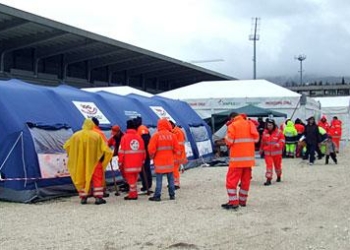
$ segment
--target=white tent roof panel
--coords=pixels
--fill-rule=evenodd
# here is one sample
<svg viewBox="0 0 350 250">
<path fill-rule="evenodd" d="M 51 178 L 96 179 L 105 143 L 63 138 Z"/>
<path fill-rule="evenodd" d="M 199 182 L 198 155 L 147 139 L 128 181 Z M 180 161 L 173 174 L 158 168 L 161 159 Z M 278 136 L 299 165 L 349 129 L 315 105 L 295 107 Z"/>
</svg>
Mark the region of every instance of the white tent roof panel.
<svg viewBox="0 0 350 250">
<path fill-rule="evenodd" d="M 85 91 L 92 92 L 105 91 L 111 93 L 121 95 L 136 94 L 148 97 L 152 97 L 153 95 L 147 92 L 134 88 L 127 86 L 114 86 L 112 87 L 105 87 L 87 88 L 86 88 L 81 89 Z"/>
<path fill-rule="evenodd" d="M 229 80 L 227 81 L 207 81 L 201 82 L 176 89 L 158 94 L 158 95 L 170 98 L 183 100 L 190 99 L 204 99 L 209 97 L 212 98 L 243 98 L 286 97 L 300 97 L 300 94 L 287 89 L 278 85 L 265 80 Z"/>
<path fill-rule="evenodd" d="M 320 102 L 322 108 L 325 107 L 349 107 L 350 105 L 350 96 L 337 96 L 333 97 L 322 97 L 314 98 L 315 100 Z"/>
</svg>

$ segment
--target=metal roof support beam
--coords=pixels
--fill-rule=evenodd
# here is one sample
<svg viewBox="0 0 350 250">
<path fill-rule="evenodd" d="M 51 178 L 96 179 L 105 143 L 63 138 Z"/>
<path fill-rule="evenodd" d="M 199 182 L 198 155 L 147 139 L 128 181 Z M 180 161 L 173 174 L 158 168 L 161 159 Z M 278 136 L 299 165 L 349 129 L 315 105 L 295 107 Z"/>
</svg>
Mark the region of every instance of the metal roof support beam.
<svg viewBox="0 0 350 250">
<path fill-rule="evenodd" d="M 190 72 L 194 72 L 193 71 L 192 69 L 184 68 L 180 68 L 175 70 L 170 71 L 158 72 L 160 73 L 155 72 L 152 74 L 148 74 L 147 73 L 146 78 L 150 78 L 155 76 L 156 77 L 161 79 L 162 81 L 162 78 L 166 78 L 163 80 L 165 80 L 172 76 L 173 75 L 177 76 L 182 73 Z"/>
<path fill-rule="evenodd" d="M 13 19 L 13 20 L 2 22 L 0 25 L 0 33 L 6 32 L 19 27 L 26 24 L 30 23 L 31 22 L 21 19 Z"/>
<path fill-rule="evenodd" d="M 130 70 L 129 73 L 131 75 L 136 75 L 150 73 L 166 69 L 169 69 L 178 67 L 178 65 L 176 65 L 162 61 L 160 61 L 160 62 L 152 64 L 148 64 L 148 65 L 140 69 L 141 68 L 137 68 L 134 70 Z M 159 65 L 161 66 L 156 66 Z"/>
<path fill-rule="evenodd" d="M 130 84 L 130 80 L 128 74 L 128 73 L 125 69 L 124 74 L 124 82 L 126 86 L 129 86 Z"/>
<path fill-rule="evenodd" d="M 144 76 L 142 74 L 140 77 L 141 87 L 142 85 L 142 90 L 146 91 L 146 80 Z"/>
<path fill-rule="evenodd" d="M 191 79 L 195 82 L 198 81 L 198 76 L 199 76 L 201 75 L 195 72 L 191 72 L 193 73 L 181 75 L 177 75 L 172 77 L 168 77 L 164 78 L 164 80 L 167 79 L 165 80 L 174 81 L 182 81 L 184 79 Z M 207 79 L 209 78 L 205 78 L 203 79 Z M 159 79 L 162 80 L 162 78 Z"/>
<path fill-rule="evenodd" d="M 35 59 L 34 75 L 37 75 L 38 71 L 38 65 L 41 59 L 46 58 L 58 55 L 63 54 L 74 51 L 78 49 L 87 48 L 92 45 L 96 44 L 96 42 L 92 42 L 92 41 L 87 43 L 85 41 L 84 44 L 78 45 L 79 44 L 74 45 L 70 45 L 67 49 L 59 50 L 54 51 L 56 52 L 46 53 L 40 53 L 37 56 L 36 61 Z M 43 55 L 40 55 L 41 54 Z"/>
<path fill-rule="evenodd" d="M 121 49 L 112 49 L 114 50 L 102 51 L 104 52 L 94 51 L 93 54 L 87 55 L 85 54 L 80 56 L 76 56 L 72 58 L 67 58 L 66 60 L 66 64 L 72 64 L 85 61 L 88 60 L 92 60 L 92 59 L 104 57 L 115 54 L 121 51 L 119 50 Z"/>
<path fill-rule="evenodd" d="M 66 73 L 63 75 L 64 79 L 66 79 L 66 75 L 68 66 L 71 64 L 72 64 L 85 61 L 96 58 L 101 57 L 108 56 L 106 55 L 111 55 L 118 52 L 120 50 L 118 50 L 115 52 L 109 51 L 101 54 L 101 53 L 96 54 L 79 58 L 80 59 L 72 60 L 66 60 L 63 67 L 64 67 L 64 71 L 62 72 Z"/>
<path fill-rule="evenodd" d="M 4 49 L 1 53 L 0 64 L 0 72 L 3 73 L 4 71 L 4 63 L 5 55 L 10 52 L 21 49 L 34 46 L 35 45 L 46 42 L 50 40 L 55 39 L 59 36 L 60 36 L 65 33 L 59 31 L 55 31 L 55 32 L 48 34 L 50 35 L 46 34 L 41 36 L 37 36 L 32 39 L 32 41 L 25 41 L 25 39 L 23 39 L 21 43 L 16 44 L 13 46 L 5 48 Z"/>
<path fill-rule="evenodd" d="M 129 67 L 128 67 L 124 69 L 120 69 L 115 66 L 118 65 L 123 64 L 134 61 L 135 60 L 141 59 L 145 57 L 145 55 L 141 55 L 137 54 L 134 56 L 130 56 L 128 55 L 124 58 L 118 58 L 114 60 L 113 59 L 108 62 L 94 65 L 93 64 L 92 69 L 94 69 L 99 68 L 107 66 L 111 66 L 111 70 L 115 72 L 124 71 L 125 69 L 129 69 Z"/>
</svg>

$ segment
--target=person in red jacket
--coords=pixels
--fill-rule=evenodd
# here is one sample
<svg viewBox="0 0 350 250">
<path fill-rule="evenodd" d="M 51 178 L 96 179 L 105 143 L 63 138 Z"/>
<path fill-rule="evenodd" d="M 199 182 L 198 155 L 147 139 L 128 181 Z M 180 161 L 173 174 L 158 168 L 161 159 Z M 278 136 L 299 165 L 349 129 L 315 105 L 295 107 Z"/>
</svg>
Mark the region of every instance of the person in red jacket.
<svg viewBox="0 0 350 250">
<path fill-rule="evenodd" d="M 129 191 L 128 195 L 123 199 L 127 200 L 138 200 L 137 186 L 137 182 L 139 174 L 146 157 L 146 153 L 143 140 L 142 140 L 141 136 L 137 134 L 135 125 L 133 120 L 127 120 L 127 129 L 125 134 L 121 139 L 120 145 L 118 153 L 118 162 L 120 169 L 123 169 L 124 174 L 129 186 Z"/>
<path fill-rule="evenodd" d="M 180 154 L 180 150 L 178 142 L 175 135 L 171 131 L 171 126 L 168 120 L 164 118 L 158 120 L 157 129 L 159 130 L 152 136 L 148 146 L 148 151 L 151 159 L 153 159 L 156 177 L 156 187 L 155 191 L 154 196 L 149 198 L 150 201 L 161 201 L 161 197 L 162 183 L 163 175 L 167 175 L 168 186 L 168 190 L 171 201 L 175 199 L 175 190 L 173 173 L 174 165 L 175 155 Z"/>
<path fill-rule="evenodd" d="M 322 116 L 317 125 L 318 126 L 324 128 L 328 134 L 328 131 L 330 126 L 328 122 L 327 123 L 327 119 L 326 116 Z"/>
<path fill-rule="evenodd" d="M 172 131 L 171 131 L 176 137 L 178 141 L 180 150 L 180 155 L 176 155 L 175 158 L 173 176 L 174 174 L 174 179 L 175 189 L 180 189 L 180 168 L 182 165 L 187 163 L 187 160 L 185 148 L 186 137 L 185 134 L 182 129 L 173 122 L 174 121 L 169 120 L 170 123 L 172 127 Z"/>
<path fill-rule="evenodd" d="M 232 209 L 236 210 L 239 206 L 246 206 L 250 185 L 252 168 L 255 164 L 255 144 L 259 139 L 259 135 L 256 126 L 251 122 L 245 119 L 240 115 L 234 112 L 230 114 L 232 122 L 228 127 L 225 139 L 226 144 L 229 149 L 229 166 L 226 178 L 226 187 L 229 201 L 226 203 L 221 205 L 222 208 L 227 209 Z M 238 183 L 240 183 L 240 190 L 237 192 Z"/>
<path fill-rule="evenodd" d="M 295 129 L 296 129 L 298 134 L 296 139 L 297 143 L 296 153 L 296 157 L 300 157 L 302 154 L 302 148 L 303 150 L 302 144 L 303 143 L 299 142 L 300 138 L 302 137 L 305 130 L 305 125 L 300 118 L 296 118 L 295 123 Z"/>
<path fill-rule="evenodd" d="M 335 116 L 334 116 L 331 122 L 330 129 L 330 131 L 329 132 L 332 137 L 332 139 L 336 146 L 336 151 L 338 154 L 340 146 L 340 142 L 342 135 L 342 121 L 337 118 L 339 117 Z"/>
<path fill-rule="evenodd" d="M 263 133 L 262 136 L 260 148 L 260 152 L 263 152 L 266 166 L 266 181 L 263 185 L 267 186 L 271 185 L 271 182 L 273 174 L 273 167 L 277 176 L 277 182 L 281 182 L 282 168 L 282 153 L 284 146 L 285 142 L 285 138 L 282 132 L 278 128 L 273 119 L 266 119 L 266 128 Z"/>
</svg>

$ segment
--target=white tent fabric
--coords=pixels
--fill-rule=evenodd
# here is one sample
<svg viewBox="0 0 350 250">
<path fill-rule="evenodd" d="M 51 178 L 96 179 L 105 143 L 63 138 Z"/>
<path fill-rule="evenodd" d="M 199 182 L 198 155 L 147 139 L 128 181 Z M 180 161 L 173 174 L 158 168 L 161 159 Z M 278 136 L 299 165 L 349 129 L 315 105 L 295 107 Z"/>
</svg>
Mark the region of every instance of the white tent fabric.
<svg viewBox="0 0 350 250">
<path fill-rule="evenodd" d="M 349 140 L 350 138 L 350 96 L 336 96 L 334 97 L 323 97 L 313 98 L 316 100 L 320 102 L 321 104 L 321 111 L 323 116 L 324 114 L 327 118 L 328 122 L 331 122 L 333 116 L 337 116 L 342 122 L 343 123 L 342 130 L 342 139 Z"/>
<path fill-rule="evenodd" d="M 92 92 L 105 91 L 111 93 L 126 96 L 124 95 L 133 94 L 137 94 L 143 96 L 150 97 L 154 96 L 153 95 L 147 92 L 134 88 L 127 86 L 113 86 L 109 87 L 105 87 L 87 88 L 83 88 L 81 89 L 85 91 Z"/>
<path fill-rule="evenodd" d="M 260 107 L 278 111 L 286 114 L 294 119 L 299 118 L 304 120 L 311 116 L 319 117 L 320 113 L 320 106 L 318 102 L 311 98 L 306 98 L 305 102 L 301 102 L 301 95 L 271 82 L 264 80 L 231 80 L 227 81 L 209 81 L 201 82 L 173 90 L 157 94 L 166 97 L 185 101 L 203 118 L 207 118 L 216 113 L 241 107 L 250 104 Z"/>
</svg>

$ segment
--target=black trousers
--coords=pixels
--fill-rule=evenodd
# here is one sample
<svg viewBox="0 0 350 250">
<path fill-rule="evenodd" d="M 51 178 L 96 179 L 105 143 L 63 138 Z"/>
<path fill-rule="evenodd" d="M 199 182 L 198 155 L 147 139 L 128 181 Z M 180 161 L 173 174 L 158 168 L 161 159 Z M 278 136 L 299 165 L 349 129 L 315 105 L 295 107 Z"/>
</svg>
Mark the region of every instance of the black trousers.
<svg viewBox="0 0 350 250">
<path fill-rule="evenodd" d="M 152 174 L 150 166 L 150 159 L 147 157 L 140 173 L 140 178 L 142 183 L 142 187 L 141 189 L 142 191 L 146 191 L 150 189 L 152 186 Z"/>
<path fill-rule="evenodd" d="M 337 163 L 336 153 L 332 152 L 334 153 L 330 153 L 329 155 L 326 155 L 325 162 L 327 165 L 329 162 L 329 158 L 331 157 L 335 164 L 336 163 Z"/>
</svg>

